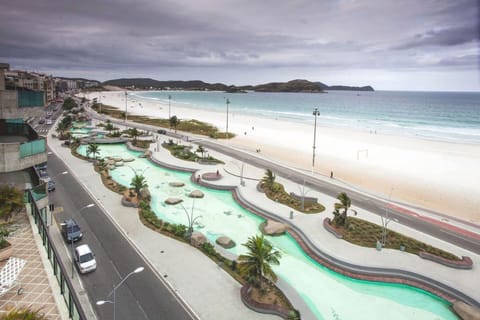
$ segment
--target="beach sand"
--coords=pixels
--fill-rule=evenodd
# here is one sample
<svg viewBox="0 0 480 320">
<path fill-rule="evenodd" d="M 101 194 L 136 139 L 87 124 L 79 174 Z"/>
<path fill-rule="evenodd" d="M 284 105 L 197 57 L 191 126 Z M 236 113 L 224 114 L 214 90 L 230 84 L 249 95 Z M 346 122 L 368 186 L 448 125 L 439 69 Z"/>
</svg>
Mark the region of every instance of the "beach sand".
<svg viewBox="0 0 480 320">
<path fill-rule="evenodd" d="M 338 128 L 317 126 L 314 173 L 329 177 L 332 171 L 334 178 L 366 191 L 387 198 L 391 195 L 391 200 L 405 202 L 464 220 L 480 224 L 480 145 L 432 141 L 411 137 L 403 137 Z M 229 112 L 229 132 L 235 133 L 236 137 L 227 141 L 223 140 L 218 141 L 230 146 L 255 153 L 258 148 L 261 156 L 307 172 L 312 171 L 313 139 L 313 125 L 244 115 Z M 180 119 L 195 119 L 213 124 L 224 132 L 226 128 L 226 114 L 204 110 L 180 107 L 172 100 L 171 115 L 175 115 Z M 168 118 L 168 105 L 150 100 L 140 100 L 135 97 L 130 97 L 127 104 L 128 113 L 160 118 Z M 113 106 L 125 111 L 124 93 L 116 91 L 86 94 L 88 100 L 101 96 L 100 100 L 103 104 Z"/>
</svg>

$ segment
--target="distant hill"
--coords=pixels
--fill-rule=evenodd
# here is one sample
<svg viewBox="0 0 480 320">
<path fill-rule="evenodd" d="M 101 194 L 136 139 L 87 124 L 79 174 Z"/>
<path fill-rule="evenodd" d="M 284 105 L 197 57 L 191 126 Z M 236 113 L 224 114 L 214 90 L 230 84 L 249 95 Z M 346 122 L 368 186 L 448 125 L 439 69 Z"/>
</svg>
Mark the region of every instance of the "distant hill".
<svg viewBox="0 0 480 320">
<path fill-rule="evenodd" d="M 257 85 L 237 86 L 230 85 L 230 86 L 220 83 L 216 83 L 212 84 L 204 82 L 200 80 L 182 81 L 160 81 L 149 78 L 124 78 L 105 81 L 102 85 L 107 85 L 145 90 L 161 89 L 184 90 L 196 90 L 223 91 L 235 93 L 242 93 L 247 91 L 266 92 L 303 92 L 320 93 L 329 90 L 371 91 L 375 91 L 371 86 L 355 87 L 334 85 L 336 86 L 329 86 L 321 82 L 313 82 L 301 79 L 292 80 L 287 82 L 275 82 Z"/>
</svg>

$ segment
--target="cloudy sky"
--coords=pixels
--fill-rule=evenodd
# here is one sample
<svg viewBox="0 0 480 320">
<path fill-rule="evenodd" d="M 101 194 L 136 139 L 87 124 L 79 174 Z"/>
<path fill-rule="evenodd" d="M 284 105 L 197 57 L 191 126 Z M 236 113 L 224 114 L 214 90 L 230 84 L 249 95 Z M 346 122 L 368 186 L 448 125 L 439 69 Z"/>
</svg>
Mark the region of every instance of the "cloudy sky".
<svg viewBox="0 0 480 320">
<path fill-rule="evenodd" d="M 479 53 L 479 0 L 228 0 L 17 0 L 13 1 L 1 0 L 0 13 L 0 62 L 10 63 L 12 69 L 34 70 L 60 76 L 83 77 L 100 80 L 105 80 L 123 77 L 149 77 L 160 80 L 200 80 L 230 84 L 254 84 L 295 79 L 306 79 L 330 84 L 371 85 L 380 90 L 480 90 Z"/>
</svg>

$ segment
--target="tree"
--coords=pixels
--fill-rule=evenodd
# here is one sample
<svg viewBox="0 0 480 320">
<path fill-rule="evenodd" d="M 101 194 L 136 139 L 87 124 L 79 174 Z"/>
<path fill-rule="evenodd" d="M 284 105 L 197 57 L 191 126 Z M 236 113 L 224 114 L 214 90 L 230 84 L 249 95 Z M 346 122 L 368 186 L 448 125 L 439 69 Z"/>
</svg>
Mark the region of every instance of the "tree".
<svg viewBox="0 0 480 320">
<path fill-rule="evenodd" d="M 267 278 L 274 282 L 278 279 L 272 268 L 271 265 L 279 265 L 279 260 L 281 257 L 281 253 L 273 248 L 273 246 L 265 239 L 263 234 L 260 235 L 249 237 L 247 243 L 243 244 L 248 250 L 248 252 L 239 256 L 238 261 L 238 269 L 243 276 L 249 277 L 253 277 L 262 288 L 264 278 Z"/>
<path fill-rule="evenodd" d="M 195 152 L 198 153 L 200 153 L 203 160 L 204 157 L 205 152 L 206 154 L 206 149 L 201 145 L 200 144 Z"/>
<path fill-rule="evenodd" d="M 96 158 L 96 155 L 99 154 L 100 154 L 100 149 L 98 145 L 94 143 L 89 143 L 87 147 L 87 152 L 86 150 L 87 156 L 88 158 L 90 154 L 93 154 L 93 158 L 97 159 Z"/>
<path fill-rule="evenodd" d="M 346 228 L 348 227 L 347 214 L 349 210 L 354 211 L 352 212 L 356 213 L 356 211 L 352 209 L 350 209 L 351 204 L 351 200 L 345 192 L 342 192 L 337 196 L 338 202 L 333 205 L 335 209 L 333 213 L 335 217 L 333 222 L 337 225 L 341 226 L 342 225 Z"/>
<path fill-rule="evenodd" d="M 105 130 L 109 131 L 109 133 L 113 130 L 115 129 L 114 125 L 110 122 L 107 121 L 107 124 L 105 126 Z"/>
<path fill-rule="evenodd" d="M 13 186 L 3 184 L 5 185 L 0 185 L 0 218 L 7 220 L 11 217 L 12 213 L 21 211 L 24 207 L 23 196 L 23 191 L 18 189 Z"/>
<path fill-rule="evenodd" d="M 265 176 L 262 178 L 263 186 L 269 189 L 272 187 L 275 181 L 276 177 L 272 170 L 271 169 L 267 169 L 265 173 Z"/>
<path fill-rule="evenodd" d="M 133 127 L 135 128 L 130 129 L 129 132 L 130 136 L 134 139 L 134 142 L 136 142 L 137 138 L 140 134 L 140 132 L 136 129 L 138 128 Z"/>
<path fill-rule="evenodd" d="M 148 185 L 145 177 L 142 175 L 135 174 L 131 181 L 130 186 L 132 186 L 134 189 L 137 195 L 137 198 L 140 199 L 141 197 L 141 190 L 144 188 L 148 187 Z"/>
<path fill-rule="evenodd" d="M 68 126 L 63 122 L 59 122 L 55 130 L 59 134 L 62 139 L 64 135 L 64 131 L 67 130 Z"/>
<path fill-rule="evenodd" d="M 173 116 L 169 119 L 170 127 L 174 127 L 175 131 L 176 134 L 177 131 L 177 126 L 179 125 L 180 121 L 177 117 L 177 116 L 173 115 L 175 116 Z"/>
<path fill-rule="evenodd" d="M 18 308 L 14 308 L 10 309 L 7 313 L 5 313 L 0 316 L 0 320 L 46 320 L 47 318 L 41 310 L 41 309 L 34 310 L 29 307 L 20 307 Z"/>
</svg>

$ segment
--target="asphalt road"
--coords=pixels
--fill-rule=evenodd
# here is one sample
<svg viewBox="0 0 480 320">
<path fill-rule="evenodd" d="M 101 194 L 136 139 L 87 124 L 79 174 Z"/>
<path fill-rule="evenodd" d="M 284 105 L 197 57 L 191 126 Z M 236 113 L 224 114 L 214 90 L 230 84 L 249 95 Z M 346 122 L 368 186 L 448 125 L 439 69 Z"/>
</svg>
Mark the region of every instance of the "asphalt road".
<svg viewBox="0 0 480 320">
<path fill-rule="evenodd" d="M 197 139 L 204 147 L 214 150 L 254 166 L 261 168 L 270 168 L 276 175 L 281 176 L 301 185 L 305 185 L 306 188 L 315 190 L 322 193 L 336 198 L 340 192 L 347 192 L 352 201 L 352 205 L 356 207 L 379 215 L 378 224 L 382 225 L 380 216 L 385 216 L 387 202 L 374 198 L 351 189 L 347 190 L 336 185 L 299 172 L 290 168 L 262 158 L 252 156 L 244 152 L 214 143 L 206 139 Z M 388 216 L 390 223 L 398 223 L 458 246 L 480 255 L 480 241 L 464 233 L 460 233 L 453 229 L 444 227 L 440 224 L 436 224 L 411 215 L 407 215 L 393 208 L 388 208 Z M 155 127 L 148 125 L 129 122 L 129 126 L 148 131 L 156 132 Z M 89 110 L 89 114 L 93 117 L 105 120 L 105 116 L 100 116 L 96 113 Z M 168 132 L 167 135 L 177 138 L 183 138 L 184 135 Z M 112 119 L 112 122 L 120 125 L 124 125 L 123 121 L 116 119 Z"/>
<path fill-rule="evenodd" d="M 201 144 L 205 147 L 222 153 L 245 162 L 251 165 L 261 168 L 270 168 L 276 175 L 281 176 L 301 185 L 305 183 L 305 187 L 336 198 L 340 192 L 347 192 L 352 201 L 352 205 L 356 207 L 376 214 L 381 216 L 385 216 L 387 202 L 385 202 L 353 190 L 347 190 L 336 185 L 315 178 L 310 175 L 300 173 L 287 167 L 275 163 L 271 161 L 249 155 L 241 151 L 236 150 L 213 143 L 207 140 L 201 140 Z M 441 226 L 401 212 L 392 208 L 388 208 L 388 216 L 392 223 L 399 223 L 442 240 L 448 242 L 480 255 L 480 241 L 465 234 L 460 233 L 452 229 L 446 228 Z M 381 224 L 381 218 L 379 217 L 378 224 Z"/>
<path fill-rule="evenodd" d="M 131 275 L 116 291 L 116 319 L 194 319 L 167 288 L 154 271 L 141 257 L 110 221 L 103 210 L 97 206 L 80 210 L 87 205 L 95 202 L 77 181 L 69 175 L 57 175 L 68 168 L 54 154 L 50 154 L 48 161 L 48 171 L 51 177 L 55 177 L 56 189 L 50 196 L 56 206 L 63 206 L 63 211 L 56 214 L 56 223 L 60 223 L 65 219 L 73 217 L 82 228 L 84 235 L 83 239 L 73 245 L 88 244 L 95 254 L 97 263 L 97 270 L 89 274 L 79 275 L 75 269 L 74 277 L 81 277 L 91 303 L 99 319 L 113 319 L 113 304 L 108 303 L 98 307 L 95 302 L 99 300 L 112 300 L 113 296 L 108 297 L 114 286 L 118 284 L 124 277 L 137 268 L 141 266 L 145 268 L 143 272 Z M 71 261 L 64 261 L 65 265 L 71 266 Z M 58 245 L 66 245 L 71 252 L 69 244 L 62 243 Z"/>
</svg>

